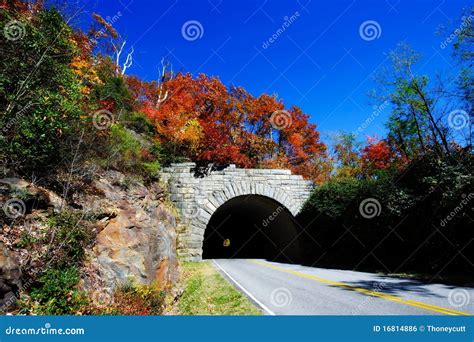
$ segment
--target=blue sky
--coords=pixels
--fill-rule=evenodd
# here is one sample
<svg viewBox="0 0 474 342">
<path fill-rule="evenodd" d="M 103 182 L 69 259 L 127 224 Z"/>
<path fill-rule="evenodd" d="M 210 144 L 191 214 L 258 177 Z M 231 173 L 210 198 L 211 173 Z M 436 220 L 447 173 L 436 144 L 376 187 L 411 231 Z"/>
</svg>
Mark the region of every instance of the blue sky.
<svg viewBox="0 0 474 342">
<path fill-rule="evenodd" d="M 331 134 L 338 131 L 354 131 L 373 113 L 373 105 L 366 93 L 375 87 L 370 75 L 384 62 L 387 52 L 404 40 L 425 57 L 418 67 L 418 71 L 429 74 L 456 72 L 451 57 L 451 45 L 443 49 L 439 46 L 453 30 L 459 26 L 462 9 L 470 5 L 470 1 L 456 0 L 391 0 L 351 1 L 336 0 L 328 1 L 304 0 L 293 1 L 271 0 L 119 0 L 90 2 L 81 18 L 81 25 L 87 25 L 91 12 L 97 12 L 105 18 L 116 16 L 115 27 L 134 49 L 134 64 L 127 73 L 137 75 L 147 80 L 156 79 L 161 57 L 167 57 L 172 63 L 175 71 L 218 75 L 225 85 L 241 85 L 255 95 L 263 93 L 275 93 L 289 106 L 298 104 L 311 118 L 311 122 L 316 123 L 324 139 L 329 142 Z M 384 126 L 388 113 L 387 108 L 364 130 L 363 134 L 384 136 Z M 194 41 L 182 34 L 183 25 L 191 20 L 199 22 L 199 36 Z M 376 36 L 360 36 L 360 26 L 367 21 L 375 21 Z M 279 35 L 276 31 L 284 25 L 285 17 L 292 17 L 292 23 Z M 440 24 L 448 27 L 447 33 L 440 35 L 435 34 Z M 263 45 L 275 33 L 278 37 L 264 49 Z"/>
</svg>

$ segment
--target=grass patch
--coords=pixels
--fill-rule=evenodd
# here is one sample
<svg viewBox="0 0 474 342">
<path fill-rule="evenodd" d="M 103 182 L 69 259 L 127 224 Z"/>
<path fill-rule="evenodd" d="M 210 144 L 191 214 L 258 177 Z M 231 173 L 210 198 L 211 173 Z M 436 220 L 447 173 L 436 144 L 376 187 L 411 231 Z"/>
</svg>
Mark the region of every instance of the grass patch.
<svg viewBox="0 0 474 342">
<path fill-rule="evenodd" d="M 80 280 L 80 268 L 85 256 L 85 249 L 95 241 L 95 234 L 92 223 L 85 220 L 80 211 L 64 210 L 58 213 L 53 214 L 45 221 L 46 229 L 36 236 L 24 231 L 17 245 L 30 251 L 30 255 L 35 257 L 37 264 L 22 269 L 28 277 L 29 284 L 25 289 L 18 304 L 20 314 L 63 315 L 81 314 L 89 302 L 85 292 L 80 290 L 79 284 Z"/>
<path fill-rule="evenodd" d="M 120 285 L 114 290 L 113 297 L 109 297 L 110 295 L 104 293 L 103 298 L 99 298 L 98 302 L 94 303 L 95 307 L 91 308 L 90 313 L 96 315 L 161 315 L 165 308 L 166 295 L 167 295 L 166 291 L 162 290 L 155 284 L 145 285 L 136 283 L 134 280 L 130 279 L 125 283 Z"/>
<path fill-rule="evenodd" d="M 84 293 L 79 290 L 77 285 L 80 279 L 78 267 L 74 266 L 61 269 L 50 268 L 42 274 L 37 285 L 30 291 L 29 296 L 22 297 L 19 302 L 20 314 L 53 315 L 71 315 L 78 314 L 84 306 L 88 304 L 88 300 Z"/>
<path fill-rule="evenodd" d="M 186 262 L 182 264 L 182 280 L 184 287 L 184 291 L 178 303 L 178 310 L 180 315 L 261 315 L 262 313 L 250 300 L 234 288 L 227 280 L 223 278 L 213 266 L 208 262 Z"/>
</svg>

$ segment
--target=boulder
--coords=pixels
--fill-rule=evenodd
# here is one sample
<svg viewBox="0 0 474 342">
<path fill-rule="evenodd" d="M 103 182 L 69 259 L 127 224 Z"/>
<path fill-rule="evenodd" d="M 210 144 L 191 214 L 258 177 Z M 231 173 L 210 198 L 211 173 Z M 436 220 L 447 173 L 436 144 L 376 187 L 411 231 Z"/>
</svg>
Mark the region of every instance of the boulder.
<svg viewBox="0 0 474 342">
<path fill-rule="evenodd" d="M 63 202 L 60 196 L 50 190 L 17 178 L 5 178 L 0 180 L 0 203 L 16 196 L 23 196 L 25 209 L 20 221 L 3 222 L 0 214 L 0 294 L 0 305 L 5 309 L 5 304 L 13 304 L 22 285 L 27 288 L 31 285 L 29 276 L 31 269 L 44 269 L 39 257 L 44 250 L 43 246 L 38 246 L 37 250 L 26 249 L 17 247 L 22 231 L 36 236 L 40 236 L 46 222 L 53 212 L 69 205 L 84 212 L 86 217 L 95 218 L 96 243 L 86 250 L 86 260 L 81 266 L 82 288 L 100 297 L 105 294 L 111 295 L 115 287 L 132 279 L 139 284 L 156 284 L 162 288 L 168 288 L 177 283 L 178 277 L 178 262 L 176 252 L 177 223 L 174 212 L 163 200 L 163 189 L 154 184 L 145 186 L 138 181 L 128 177 L 117 171 L 101 171 L 100 176 L 90 181 L 88 188 L 73 192 L 70 203 Z"/>
<path fill-rule="evenodd" d="M 93 262 L 101 279 L 108 287 L 112 288 L 131 279 L 142 284 L 149 284 L 154 283 L 163 288 L 175 284 L 178 278 L 178 262 L 176 252 L 176 220 L 170 209 L 160 200 L 162 191 L 159 187 L 146 187 L 138 182 L 128 180 L 122 175 L 115 171 L 106 173 L 92 184 L 102 196 L 87 196 L 81 199 L 81 205 L 85 208 L 102 211 L 104 218 L 100 220 L 99 225 L 101 225 L 93 251 Z"/>
<path fill-rule="evenodd" d="M 18 263 L 10 252 L 6 247 L 3 242 L 0 242 L 0 306 L 3 311 L 15 303 L 17 294 L 21 286 L 21 272 Z"/>
<path fill-rule="evenodd" d="M 8 195 L 4 200 L 12 198 L 16 194 L 21 194 L 28 199 L 26 204 L 29 211 L 36 209 L 44 209 L 49 206 L 58 212 L 64 205 L 62 198 L 52 191 L 45 188 L 18 178 L 11 178 L 4 178 L 0 179 L 0 189 Z"/>
</svg>

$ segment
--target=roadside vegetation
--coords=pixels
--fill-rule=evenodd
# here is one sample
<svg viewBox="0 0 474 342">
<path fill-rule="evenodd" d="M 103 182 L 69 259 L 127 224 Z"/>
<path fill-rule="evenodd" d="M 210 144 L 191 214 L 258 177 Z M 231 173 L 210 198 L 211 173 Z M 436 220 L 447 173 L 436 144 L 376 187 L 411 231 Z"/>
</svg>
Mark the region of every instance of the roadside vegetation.
<svg viewBox="0 0 474 342">
<path fill-rule="evenodd" d="M 388 62 L 375 79 L 378 86 L 371 94 L 377 109 L 390 112 L 386 127 L 388 134 L 384 139 L 370 139 L 368 145 L 361 145 L 356 137 L 363 132 L 363 126 L 351 133 L 342 133 L 336 137 L 333 154 L 336 165 L 330 181 L 315 189 L 301 214 L 308 232 L 318 244 L 306 243 L 304 261 L 312 264 L 316 259 L 319 265 L 392 273 L 409 272 L 430 274 L 432 279 L 447 276 L 472 274 L 472 260 L 468 256 L 473 243 L 474 165 L 472 138 L 474 98 L 473 88 L 474 80 L 473 68 L 474 28 L 468 24 L 456 37 L 452 61 L 460 70 L 458 74 L 445 77 L 433 77 L 416 72 L 423 61 L 420 55 L 406 44 L 401 44 L 388 55 Z M 474 8 L 470 8 L 461 19 L 468 22 L 474 18 Z"/>
<path fill-rule="evenodd" d="M 40 217 L 31 225 L 40 226 L 38 235 L 25 233 L 14 240 L 9 226 L 23 224 L 21 215 L 12 218 L 0 210 L 0 242 L 15 240 L 8 248 L 27 251 L 28 266 L 21 270 L 29 287 L 23 290 L 18 312 L 32 314 L 73 314 L 94 313 L 159 314 L 163 312 L 166 293 L 152 285 L 127 284 L 110 294 L 119 305 L 106 309 L 93 307 L 81 288 L 81 268 L 87 257 L 85 250 L 93 245 L 97 232 L 92 223 L 103 218 L 99 212 L 86 215 L 72 205 L 74 197 L 85 192 L 100 170 L 117 170 L 148 185 L 158 181 L 160 168 L 172 162 L 193 161 L 200 167 L 221 168 L 233 162 L 240 167 L 287 168 L 319 185 L 305 207 L 302 219 L 312 223 L 307 231 L 321 246 L 306 245 L 304 258 L 324 264 L 390 271 L 459 272 L 472 273 L 472 269 L 463 256 L 472 246 L 473 162 L 472 149 L 473 73 L 473 26 L 467 26 L 456 38 L 453 60 L 463 72 L 445 84 L 413 72 L 420 57 L 408 47 L 402 46 L 390 55 L 392 63 L 379 81 L 381 92 L 372 95 L 376 103 L 390 111 L 387 136 L 357 141 L 357 134 L 341 133 L 332 152 L 322 140 L 316 125 L 310 123 L 310 116 L 297 107 L 285 105 L 281 99 L 269 94 L 252 95 L 242 87 L 226 86 L 215 76 L 174 73 L 170 64 L 163 60 L 157 81 L 146 81 L 128 74 L 134 56 L 126 41 L 114 27 L 98 14 L 94 13 L 89 30 L 72 27 L 62 14 L 75 11 L 60 10 L 43 1 L 9 0 L 0 3 L 0 47 L 0 178 L 17 177 L 62 194 L 63 205 L 46 219 Z M 208 263 L 183 263 L 184 292 L 178 304 L 180 314 L 260 314 L 259 310 L 232 286 Z M 29 198 L 27 194 L 0 193 L 3 199 L 17 198 L 25 202 L 28 213 L 43 205 L 41 199 Z M 377 215 L 370 219 L 362 216 L 359 207 L 364 199 L 376 199 Z M 335 244 L 348 229 L 351 233 Z"/>
<path fill-rule="evenodd" d="M 26 222 L 24 216 L 38 209 L 49 211 L 44 201 L 4 190 L 0 193 L 2 202 L 13 199 L 26 207 L 19 207 L 19 215 L 6 215 L 6 211 L 0 211 L 0 240 L 16 253 L 22 253 L 22 281 L 28 285 L 21 292 L 17 312 L 28 314 L 78 314 L 96 312 L 134 314 L 158 314 L 162 311 L 161 294 L 141 285 L 125 286 L 108 295 L 124 305 L 107 309 L 94 307 L 81 286 L 84 275 L 81 270 L 87 260 L 86 250 L 93 247 L 98 231 L 95 223 L 108 215 L 101 212 L 85 213 L 75 204 L 74 199 L 90 190 L 90 185 L 101 172 L 113 170 L 146 185 L 157 182 L 161 167 L 171 162 L 194 161 L 204 168 L 210 163 L 219 168 L 233 162 L 242 167 L 270 167 L 289 168 L 321 183 L 328 174 L 326 147 L 320 140 L 316 126 L 309 123 L 309 116 L 296 107 L 286 108 L 283 102 L 275 96 L 264 94 L 255 97 L 241 87 L 227 87 L 217 77 L 173 72 L 171 64 L 163 60 L 157 81 L 146 81 L 128 74 L 134 55 L 127 42 L 113 26 L 99 14 L 93 14 L 88 29 L 81 29 L 70 24 L 75 21 L 67 15 L 78 11 L 72 3 L 36 0 L 11 0 L 0 3 L 1 50 L 0 69 L 0 178 L 17 178 L 62 195 L 61 204 L 51 212 L 43 212 L 31 222 Z M 210 298 L 218 305 L 225 300 L 237 300 L 237 307 L 229 307 L 227 312 L 247 311 L 242 298 L 230 287 L 221 287 L 224 280 L 215 274 L 211 279 L 221 297 Z M 206 280 L 197 276 L 193 280 L 197 289 Z M 21 236 L 16 237 L 14 227 L 25 227 Z M 25 228 L 33 223 L 34 231 Z"/>
<path fill-rule="evenodd" d="M 261 315 L 262 313 L 250 300 L 232 286 L 213 266 L 208 260 L 201 262 L 184 262 L 182 265 L 182 279 L 183 293 L 177 304 L 177 314 L 188 315 Z"/>
</svg>

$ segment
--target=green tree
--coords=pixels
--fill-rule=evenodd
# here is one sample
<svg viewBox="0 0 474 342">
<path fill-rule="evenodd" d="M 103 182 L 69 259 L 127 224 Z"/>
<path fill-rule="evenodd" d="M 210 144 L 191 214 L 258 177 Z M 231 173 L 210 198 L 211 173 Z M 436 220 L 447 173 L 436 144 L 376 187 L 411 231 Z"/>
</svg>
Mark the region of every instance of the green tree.
<svg viewBox="0 0 474 342">
<path fill-rule="evenodd" d="M 458 62 L 461 70 L 456 82 L 457 87 L 454 93 L 454 97 L 461 101 L 468 114 L 467 132 L 466 141 L 472 150 L 473 143 L 472 138 L 473 138 L 474 94 L 474 73 L 473 69 L 474 59 L 474 6 L 471 6 L 461 18 L 462 28 L 458 35 L 454 44 L 454 57 Z"/>
<path fill-rule="evenodd" d="M 428 148 L 432 148 L 442 155 L 450 154 L 450 147 L 447 136 L 448 127 L 443 123 L 443 119 L 447 114 L 436 88 L 429 88 L 429 78 L 424 75 L 416 75 L 413 70 L 415 64 L 420 60 L 420 56 L 406 44 L 402 43 L 394 50 L 389 53 L 390 65 L 382 70 L 377 82 L 381 85 L 382 93 L 378 95 L 379 100 L 388 101 L 392 106 L 392 112 L 387 123 L 387 127 L 389 131 L 388 138 L 402 156 L 412 160 L 420 152 L 424 153 Z"/>
<path fill-rule="evenodd" d="M 340 179 L 350 177 L 355 178 L 360 177 L 360 152 L 359 154 L 360 144 L 356 141 L 356 137 L 352 134 L 348 133 L 340 133 L 335 137 L 334 152 L 335 163 L 336 169 L 335 178 Z"/>
<path fill-rule="evenodd" d="M 24 174 L 38 173 L 50 168 L 65 157 L 58 152 L 73 132 L 81 114 L 80 103 L 81 98 L 80 85 L 70 67 L 70 63 L 77 52 L 72 42 L 72 30 L 55 9 L 38 11 L 32 18 L 21 12 L 0 10 L 0 28 L 15 22 L 23 33 L 21 39 L 9 39 L 8 35 L 0 35 L 1 56 L 0 61 L 0 121 L 2 129 L 0 137 L 0 156 L 6 164 Z"/>
</svg>

